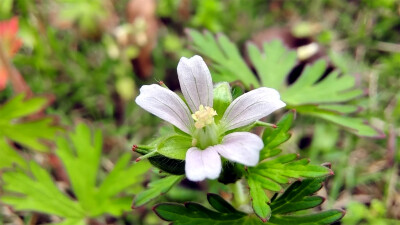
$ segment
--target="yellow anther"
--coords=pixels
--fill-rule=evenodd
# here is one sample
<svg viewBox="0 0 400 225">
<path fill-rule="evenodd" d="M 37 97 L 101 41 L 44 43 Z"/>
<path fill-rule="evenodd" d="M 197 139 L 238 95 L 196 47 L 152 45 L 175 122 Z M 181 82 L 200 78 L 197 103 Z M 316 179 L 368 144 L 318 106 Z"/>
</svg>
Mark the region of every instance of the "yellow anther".
<svg viewBox="0 0 400 225">
<path fill-rule="evenodd" d="M 208 125 L 212 124 L 214 120 L 213 118 L 216 114 L 217 115 L 216 111 L 212 108 L 208 106 L 204 107 L 203 105 L 200 105 L 199 108 L 200 109 L 193 114 L 192 113 L 192 118 L 196 121 L 195 123 L 195 127 L 198 129 L 200 129 Z"/>
</svg>

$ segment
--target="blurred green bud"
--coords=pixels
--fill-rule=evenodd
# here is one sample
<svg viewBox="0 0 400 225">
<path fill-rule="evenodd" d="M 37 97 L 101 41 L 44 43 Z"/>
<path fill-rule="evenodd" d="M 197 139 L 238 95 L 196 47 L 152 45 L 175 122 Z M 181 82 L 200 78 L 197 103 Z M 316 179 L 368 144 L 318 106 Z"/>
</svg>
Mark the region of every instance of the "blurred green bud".
<svg viewBox="0 0 400 225">
<path fill-rule="evenodd" d="M 219 121 L 222 117 L 223 116 L 225 111 L 231 103 L 233 99 L 232 97 L 230 84 L 226 82 L 222 82 L 215 85 L 213 93 L 214 97 L 213 102 L 213 107 L 215 111 L 216 109 L 217 115 L 214 117 L 216 121 Z"/>
</svg>

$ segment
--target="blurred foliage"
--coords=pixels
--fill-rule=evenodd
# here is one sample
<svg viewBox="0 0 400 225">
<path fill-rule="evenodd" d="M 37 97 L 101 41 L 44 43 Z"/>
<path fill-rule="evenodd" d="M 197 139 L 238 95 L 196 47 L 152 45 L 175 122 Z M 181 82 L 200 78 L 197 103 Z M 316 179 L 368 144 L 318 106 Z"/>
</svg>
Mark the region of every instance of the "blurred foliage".
<svg viewBox="0 0 400 225">
<path fill-rule="evenodd" d="M 400 39 L 400 3 L 396 0 L 353 1 L 341 0 L 290 1 L 200 0 L 156 0 L 155 18 L 160 29 L 151 33 L 157 40 L 152 51 L 153 77 L 143 79 L 134 61 L 138 59 L 143 48 L 139 41 L 151 37 L 145 32 L 147 20 L 131 20 L 128 5 L 131 0 L 114 1 L 104 0 L 92 1 L 60 0 L 52 1 L 0 0 L 0 21 L 18 16 L 20 24 L 19 37 L 23 42 L 22 48 L 11 61 L 35 94 L 48 96 L 23 99 L 10 81 L 6 90 L 0 91 L 0 161 L 2 189 L 8 189 L 7 194 L 0 193 L 2 197 L 24 212 L 9 210 L 1 205 L 0 219 L 12 224 L 45 223 L 39 214 L 30 211 L 32 205 L 42 213 L 55 214 L 68 219 L 62 224 L 84 224 L 83 217 L 106 221 L 104 213 L 123 215 L 116 224 L 160 224 L 158 218 L 145 207 L 136 210 L 134 214 L 121 214 L 123 207 L 129 207 L 133 192 L 138 192 L 146 185 L 136 185 L 138 190 L 122 186 L 148 179 L 143 177 L 133 178 L 134 171 L 129 172 L 141 164 L 131 164 L 126 151 L 132 143 L 141 143 L 152 139 L 154 134 L 168 131 L 158 129 L 161 122 L 137 107 L 133 101 L 141 84 L 162 80 L 173 89 L 177 88 L 176 65 L 180 57 L 194 55 L 189 38 L 183 33 L 186 28 L 222 33 L 236 49 L 235 55 L 242 59 L 231 63 L 241 82 L 266 85 L 278 74 L 284 85 L 276 85 L 284 92 L 299 81 L 290 84 L 284 76 L 291 78 L 294 59 L 298 48 L 310 43 L 317 43 L 327 67 L 341 71 L 345 76 L 337 76 L 336 71 L 328 76 L 336 82 L 334 96 L 341 96 L 343 87 L 335 81 L 344 77 L 353 81 L 346 83 L 365 95 L 361 98 L 347 99 L 340 104 L 330 104 L 328 108 L 318 109 L 329 104 L 308 105 L 310 98 L 318 98 L 310 85 L 299 85 L 300 90 L 309 89 L 312 93 L 306 96 L 298 95 L 299 89 L 286 97 L 300 114 L 288 140 L 280 147 L 288 153 L 299 152 L 315 163 L 331 162 L 336 175 L 329 178 L 319 194 L 329 199 L 321 208 L 326 209 L 331 207 L 348 209 L 342 224 L 396 224 L 400 218 L 399 148 L 400 138 L 400 98 L 399 91 Z M 58 144 L 67 142 L 68 146 L 51 150 L 53 136 L 60 127 L 70 127 L 76 120 L 91 123 L 104 134 L 102 148 L 93 146 L 93 137 L 80 125 L 88 140 L 82 140 L 75 136 L 78 145 L 82 144 L 92 151 L 87 152 L 73 144 L 72 138 L 57 137 Z M 253 49 L 253 56 L 247 54 L 245 43 L 264 31 L 269 31 L 282 28 L 291 36 L 279 34 L 275 31 L 265 41 L 280 39 L 286 47 L 288 38 L 292 44 L 286 48 L 277 48 L 286 60 L 275 59 L 272 66 L 263 54 L 280 42 L 271 42 L 266 48 Z M 206 202 L 199 195 L 206 187 L 202 184 L 188 184 L 184 181 L 156 200 L 188 200 Z M 356 137 L 349 132 L 343 132 L 331 123 L 337 123 L 345 127 L 365 126 L 362 119 L 367 119 L 371 125 L 384 133 L 387 137 L 380 140 Z M 145 202 L 167 191 L 168 187 L 158 188 L 151 184 L 159 182 L 158 176 L 152 176 Z M 52 158 L 61 159 L 70 179 L 85 174 L 89 180 L 84 181 L 77 179 L 75 185 L 62 179 L 62 172 Z M 117 185 L 106 189 L 115 191 L 99 197 L 99 188 L 107 181 Z M 322 67 L 323 62 L 311 63 L 308 59 L 298 62 L 308 69 Z M 224 195 L 227 191 L 214 182 L 209 182 L 209 189 Z M 115 200 L 112 208 L 95 207 L 97 203 Z M 263 66 L 273 68 L 274 73 L 260 77 Z M 248 62 L 259 59 L 257 75 Z M 217 64 L 210 55 L 207 63 L 218 71 Z M 234 88 L 235 97 L 244 91 L 239 85 Z M 58 201 L 63 208 L 53 207 L 54 202 L 47 199 Z M 287 130 L 281 131 L 283 140 L 288 137 Z M 56 117 L 55 127 L 47 115 Z M 21 198 L 10 190 L 29 197 Z M 321 70 L 311 74 L 321 77 Z M 80 149 L 84 155 L 74 154 Z M 89 184 L 87 191 L 81 187 Z M 117 158 L 121 158 L 119 163 L 114 165 Z M 217 52 L 218 46 L 210 51 Z M 304 108 L 300 103 L 307 103 Z"/>
<path fill-rule="evenodd" d="M 193 40 L 194 49 L 213 60 L 215 71 L 214 76 L 217 81 L 228 81 L 232 82 L 236 80 L 243 82 L 246 88 L 263 86 L 275 88 L 280 91 L 282 100 L 287 103 L 287 108 L 295 108 L 298 112 L 318 117 L 340 125 L 359 135 L 364 136 L 373 137 L 379 135 L 378 131 L 364 124 L 364 120 L 357 118 L 345 118 L 346 114 L 357 112 L 357 106 L 340 104 L 347 102 L 361 95 L 362 91 L 358 89 L 354 89 L 355 79 L 352 75 L 340 75 L 338 71 L 332 72 L 323 77 L 326 68 L 326 64 L 323 60 L 316 61 L 313 65 L 306 67 L 297 80 L 291 85 L 286 85 L 287 76 L 296 63 L 296 52 L 287 50 L 279 41 L 264 43 L 262 53 L 252 44 L 248 45 L 248 55 L 260 79 L 259 83 L 253 73 L 241 56 L 239 51 L 225 36 L 221 35 L 215 39 L 211 33 L 200 34 L 196 31 L 192 30 L 188 33 Z"/>
<path fill-rule="evenodd" d="M 44 98 L 37 97 L 24 101 L 24 95 L 22 94 L 12 99 L 0 107 L 0 138 L 4 141 L 9 139 L 17 143 L 37 151 L 48 151 L 48 147 L 40 140 L 53 140 L 57 131 L 62 129 L 52 125 L 52 118 L 42 118 L 29 121 L 23 119 L 28 116 L 33 116 L 33 114 L 38 113 L 46 106 L 47 100 Z M 7 157 L 5 154 L 3 157 Z M 42 132 L 37 132 L 39 130 Z"/>
<path fill-rule="evenodd" d="M 11 205 L 18 210 L 32 210 L 58 216 L 66 220 L 61 224 L 85 224 L 85 219 L 93 218 L 101 216 L 107 213 L 115 216 L 119 216 L 125 211 L 130 209 L 132 196 L 122 196 L 122 193 L 126 192 L 130 193 L 133 185 L 139 185 L 143 178 L 143 174 L 149 169 L 149 163 L 143 162 L 138 164 L 128 165 L 131 158 L 129 154 L 122 155 L 116 164 L 113 169 L 105 176 L 101 178 L 101 183 L 97 186 L 102 149 L 102 137 L 99 131 L 92 133 L 86 125 L 79 124 L 74 132 L 69 132 L 69 139 L 60 137 L 56 140 L 57 144 L 57 148 L 56 152 L 65 168 L 69 179 L 64 181 L 71 184 L 72 191 L 77 200 L 75 201 L 59 190 L 52 179 L 50 174 L 43 168 L 34 162 L 30 162 L 29 169 L 32 177 L 23 170 L 8 171 L 3 174 L 4 185 L 3 187 L 6 194 L 0 198 L 5 203 Z M 124 179 L 127 177 L 131 179 Z"/>
</svg>

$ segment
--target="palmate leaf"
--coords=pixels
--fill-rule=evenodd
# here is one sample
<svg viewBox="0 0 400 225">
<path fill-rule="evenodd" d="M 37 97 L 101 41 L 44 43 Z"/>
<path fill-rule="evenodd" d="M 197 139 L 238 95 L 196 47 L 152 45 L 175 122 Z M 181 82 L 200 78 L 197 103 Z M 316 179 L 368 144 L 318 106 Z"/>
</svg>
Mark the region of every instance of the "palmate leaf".
<svg viewBox="0 0 400 225">
<path fill-rule="evenodd" d="M 24 100 L 24 95 L 21 94 L 15 97 L 0 107 L 0 139 L 8 139 L 34 150 L 41 151 L 48 151 L 48 147 L 41 142 L 41 140 L 52 140 L 56 132 L 62 129 L 52 125 L 52 118 L 46 118 L 27 122 L 20 120 L 24 117 L 35 113 L 42 109 L 48 101 L 43 98 L 36 97 L 28 100 Z M 0 148 L 0 156 L 2 154 Z"/>
<path fill-rule="evenodd" d="M 244 213 L 238 211 L 232 206 L 218 195 L 214 194 L 208 194 L 207 198 L 209 203 L 216 211 L 208 209 L 200 204 L 191 202 L 184 204 L 167 203 L 163 203 L 156 205 L 153 209 L 158 216 L 163 219 L 167 221 L 171 221 L 175 225 L 190 225 L 195 224 L 199 225 L 204 224 L 229 225 L 256 224 L 260 224 L 261 221 L 253 215 L 248 215 Z"/>
<path fill-rule="evenodd" d="M 265 146 L 260 155 L 261 162 L 255 167 L 248 168 L 246 177 L 250 190 L 250 194 L 253 208 L 255 213 L 259 216 L 261 220 L 266 221 L 271 215 L 271 210 L 268 204 L 270 200 L 264 189 L 274 192 L 278 192 L 282 190 L 281 184 L 287 184 L 290 182 L 290 178 L 296 178 L 321 177 L 333 174 L 331 170 L 325 167 L 316 165 L 310 165 L 308 159 L 295 160 L 299 157 L 297 154 L 278 155 L 282 152 L 277 147 L 286 141 L 291 137 L 288 133 L 294 117 L 293 111 L 285 115 L 278 123 L 276 129 L 265 129 L 263 136 L 263 140 Z M 267 160 L 272 157 L 276 157 L 275 158 Z"/>
<path fill-rule="evenodd" d="M 208 201 L 214 210 L 205 207 L 199 204 L 190 202 L 185 204 L 166 203 L 162 203 L 152 208 L 158 216 L 174 225 L 189 225 L 193 224 L 200 225 L 207 225 L 211 224 L 222 225 L 240 225 L 244 224 L 257 225 L 267 224 L 268 225 L 287 225 L 291 224 L 308 225 L 315 225 L 330 224 L 342 218 L 345 212 L 338 210 L 330 210 L 317 213 L 302 215 L 287 215 L 289 213 L 317 206 L 323 202 L 314 200 L 322 198 L 315 196 L 309 196 L 319 189 L 323 180 L 319 179 L 310 180 L 298 181 L 293 184 L 279 197 L 275 201 L 271 203 L 271 208 L 273 214 L 268 222 L 263 222 L 253 214 L 246 214 L 237 210 L 227 202 L 219 196 L 215 194 L 208 194 Z"/>
<path fill-rule="evenodd" d="M 129 153 L 125 154 L 118 160 L 113 169 L 102 181 L 99 186 L 98 175 L 99 165 L 101 157 L 102 147 L 102 137 L 100 132 L 96 132 L 92 133 L 86 125 L 81 124 L 77 126 L 76 131 L 69 134 L 69 139 L 61 137 L 57 139 L 57 148 L 56 152 L 64 165 L 70 180 L 73 194 L 76 196 L 77 200 L 73 200 L 64 193 L 56 186 L 49 173 L 34 162 L 30 162 L 30 175 L 25 171 L 16 170 L 3 172 L 3 177 L 5 194 L 1 197 L 1 201 L 19 210 L 30 210 L 59 216 L 67 219 L 61 224 L 74 224 L 70 221 L 81 221 L 86 218 L 93 218 L 106 213 L 118 216 L 130 208 L 132 196 L 125 196 L 122 194 L 135 184 L 139 185 L 143 179 L 143 175 L 150 168 L 150 164 L 146 161 L 130 165 L 131 157 Z"/>
<path fill-rule="evenodd" d="M 340 210 L 329 210 L 319 213 L 299 216 L 297 215 L 288 215 L 286 214 L 316 207 L 323 203 L 324 198 L 317 196 L 310 196 L 322 188 L 322 182 L 324 182 L 325 178 L 316 178 L 312 179 L 306 179 L 302 181 L 297 181 L 290 186 L 284 193 L 271 203 L 272 215 L 268 223 L 277 224 L 330 224 L 340 219 L 344 216 L 345 212 Z"/>
<path fill-rule="evenodd" d="M 1 197 L 1 201 L 6 204 L 13 206 L 17 210 L 27 210 L 36 211 L 67 218 L 84 218 L 84 211 L 81 206 L 59 190 L 53 181 L 50 174 L 36 163 L 34 161 L 29 164 L 32 177 L 24 171 L 11 171 L 3 173 L 2 180 L 4 181 L 3 190 L 7 192 Z"/>
<path fill-rule="evenodd" d="M 288 85 L 286 81 L 289 73 L 297 63 L 297 59 L 296 52 L 289 50 L 279 41 L 274 41 L 264 44 L 261 51 L 254 45 L 248 44 L 248 53 L 250 60 L 256 71 L 261 81 L 257 80 L 255 75 L 242 57 L 237 47 L 224 35 L 220 35 L 216 38 L 209 32 L 201 33 L 194 30 L 189 30 L 189 35 L 193 42 L 193 49 L 212 60 L 211 68 L 213 69 L 213 80 L 220 81 L 227 81 L 231 82 L 239 79 L 244 85 L 248 89 L 261 86 L 269 87 L 277 89 L 281 94 L 281 99 L 287 103 L 287 107 L 296 109 L 299 113 L 323 119 L 341 126 L 354 133 L 361 136 L 375 137 L 380 135 L 378 131 L 372 128 L 361 119 L 351 117 L 347 114 L 357 111 L 358 107 L 344 104 L 353 99 L 362 95 L 362 91 L 355 88 L 355 77 L 345 74 L 340 75 L 339 71 L 334 71 L 327 75 L 324 79 L 320 80 L 326 69 L 326 62 L 322 60 L 317 61 L 313 65 L 306 67 L 300 77 L 293 84 Z"/>
<path fill-rule="evenodd" d="M 290 154 L 286 155 L 280 156 L 274 159 L 265 161 L 254 167 L 248 169 L 248 173 L 246 177 L 247 178 L 250 190 L 250 194 L 252 201 L 252 205 L 255 212 L 262 220 L 267 220 L 271 215 L 271 211 L 268 204 L 270 200 L 264 190 L 265 189 L 274 192 L 279 192 L 282 188 L 279 184 L 286 184 L 290 182 L 290 178 L 316 177 L 327 176 L 334 173 L 331 170 L 325 167 L 316 165 L 310 165 L 308 159 L 296 160 L 298 156 L 295 154 Z"/>
</svg>

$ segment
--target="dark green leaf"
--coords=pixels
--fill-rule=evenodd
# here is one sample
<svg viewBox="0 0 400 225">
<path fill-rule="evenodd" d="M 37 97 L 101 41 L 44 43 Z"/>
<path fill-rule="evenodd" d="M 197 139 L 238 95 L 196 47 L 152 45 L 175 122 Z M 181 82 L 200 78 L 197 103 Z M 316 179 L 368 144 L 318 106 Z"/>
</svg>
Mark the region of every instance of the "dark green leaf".
<svg viewBox="0 0 400 225">
<path fill-rule="evenodd" d="M 338 210 L 329 210 L 322 212 L 318 213 L 305 215 L 301 216 L 290 216 L 286 215 L 272 216 L 268 224 L 287 225 L 291 224 L 304 225 L 312 225 L 331 224 L 341 219 L 344 215 L 344 211 Z"/>
<path fill-rule="evenodd" d="M 160 204 L 153 208 L 156 214 L 161 218 L 167 221 L 171 221 L 175 225 L 208 225 L 212 224 L 219 225 L 241 225 L 245 224 L 254 225 L 259 225 L 264 224 L 258 218 L 253 215 L 247 215 L 234 209 L 232 206 L 220 197 L 218 197 L 214 194 L 209 194 L 208 199 L 210 203 L 217 211 L 211 210 L 199 204 L 190 202 L 185 204 L 165 203 Z"/>
<path fill-rule="evenodd" d="M 246 214 L 238 211 L 218 195 L 212 194 L 208 194 L 208 200 L 210 204 L 216 211 L 207 208 L 199 204 L 190 202 L 185 204 L 165 203 L 160 204 L 153 208 L 156 214 L 161 218 L 167 221 L 171 221 L 175 225 L 208 225 L 212 224 L 221 225 L 240 225 L 244 224 L 257 225 L 265 224 L 276 225 L 289 225 L 293 224 L 308 225 L 317 225 L 330 224 L 338 220 L 343 217 L 344 212 L 339 210 L 330 210 L 312 214 L 298 215 L 293 215 L 287 214 L 294 212 L 315 207 L 322 203 L 323 199 L 317 196 L 309 196 L 319 190 L 324 179 L 319 178 L 315 179 L 309 179 L 302 181 L 295 182 L 280 196 L 272 202 L 269 206 L 265 197 L 261 195 L 252 196 L 252 202 L 257 201 L 266 201 L 259 207 L 265 206 L 259 210 L 266 215 L 270 215 L 272 209 L 272 214 L 267 223 L 263 222 L 253 214 L 246 215 Z M 256 198 L 261 198 L 261 200 L 255 199 Z M 260 193 L 264 191 L 260 189 Z"/>
<path fill-rule="evenodd" d="M 220 196 L 216 194 L 210 193 L 207 196 L 208 201 L 212 207 L 216 210 L 221 213 L 228 213 L 241 214 L 246 215 L 243 213 L 238 211 L 231 205 L 227 202 Z"/>
<path fill-rule="evenodd" d="M 317 178 L 313 179 L 306 179 L 302 181 L 297 181 L 292 184 L 284 193 L 271 203 L 271 207 L 273 211 L 273 213 L 282 214 L 293 212 L 300 210 L 311 208 L 315 207 L 321 204 L 325 200 L 321 197 L 317 196 L 309 196 L 318 191 L 322 187 L 322 183 L 325 178 Z"/>
<path fill-rule="evenodd" d="M 150 156 L 149 160 L 151 164 L 165 172 L 175 175 L 181 175 L 185 174 L 185 161 L 183 160 L 172 159 L 164 156 L 162 155 L 156 155 L 151 157 Z"/>
</svg>

